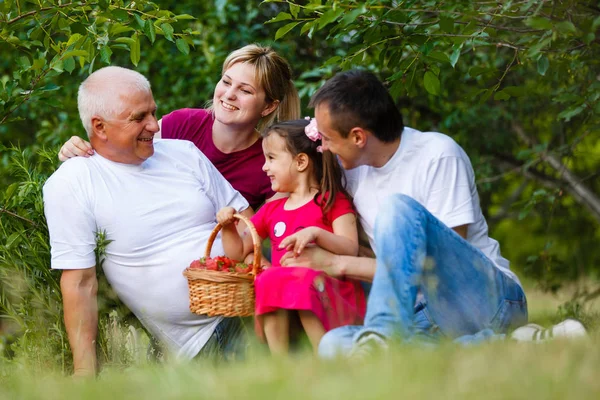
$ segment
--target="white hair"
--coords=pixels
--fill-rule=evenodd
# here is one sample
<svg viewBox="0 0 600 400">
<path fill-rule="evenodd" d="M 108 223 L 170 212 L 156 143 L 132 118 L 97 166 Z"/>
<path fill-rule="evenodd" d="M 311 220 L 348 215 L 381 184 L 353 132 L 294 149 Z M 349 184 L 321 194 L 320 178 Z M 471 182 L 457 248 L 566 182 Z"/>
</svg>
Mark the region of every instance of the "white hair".
<svg viewBox="0 0 600 400">
<path fill-rule="evenodd" d="M 139 73 L 133 70 L 116 66 L 109 66 L 100 69 L 94 72 L 80 84 L 78 92 L 78 108 L 81 121 L 89 137 L 92 132 L 92 117 L 97 116 L 104 118 L 111 118 L 115 116 L 123 110 L 124 106 L 121 95 L 134 91 L 151 92 L 150 83 L 146 77 Z"/>
</svg>

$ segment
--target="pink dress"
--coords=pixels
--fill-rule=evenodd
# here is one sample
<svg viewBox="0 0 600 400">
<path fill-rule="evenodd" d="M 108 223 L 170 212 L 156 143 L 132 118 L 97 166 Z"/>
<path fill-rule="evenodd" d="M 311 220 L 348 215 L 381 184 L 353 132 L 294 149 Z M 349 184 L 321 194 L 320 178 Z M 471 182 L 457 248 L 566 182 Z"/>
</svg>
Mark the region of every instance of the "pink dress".
<svg viewBox="0 0 600 400">
<path fill-rule="evenodd" d="M 320 206 L 313 201 L 293 210 L 285 210 L 284 205 L 287 199 L 279 199 L 266 204 L 251 218 L 261 238 L 269 237 L 272 245 L 272 253 L 273 267 L 266 270 L 258 276 L 255 282 L 256 296 L 256 315 L 259 320 L 261 315 L 281 309 L 312 311 L 322 323 L 326 331 L 341 326 L 362 324 L 366 307 L 364 291 L 357 281 L 333 278 L 323 272 L 303 267 L 280 267 L 280 259 L 287 251 L 278 249 L 280 242 L 288 236 L 306 227 L 316 226 L 333 233 L 331 223 L 326 224 L 323 220 Z M 332 221 L 345 214 L 354 213 L 350 201 L 343 195 L 338 195 L 332 208 L 328 213 L 328 221 Z M 263 336 L 259 324 L 256 324 L 259 336 Z"/>
</svg>

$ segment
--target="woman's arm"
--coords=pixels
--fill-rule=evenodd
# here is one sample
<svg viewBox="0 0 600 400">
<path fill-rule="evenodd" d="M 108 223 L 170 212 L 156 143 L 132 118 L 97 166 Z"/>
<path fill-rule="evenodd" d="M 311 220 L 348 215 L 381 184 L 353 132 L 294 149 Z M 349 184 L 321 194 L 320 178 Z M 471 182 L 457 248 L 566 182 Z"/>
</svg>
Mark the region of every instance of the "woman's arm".
<svg viewBox="0 0 600 400">
<path fill-rule="evenodd" d="M 356 218 L 354 214 L 349 213 L 339 217 L 334 220 L 332 225 L 333 233 L 317 227 L 308 227 L 286 238 L 280 243 L 279 247 L 292 251 L 297 255 L 301 254 L 304 249 L 309 243 L 313 242 L 318 246 L 335 254 L 356 256 L 358 253 L 358 236 L 357 231 Z"/>
<path fill-rule="evenodd" d="M 68 141 L 64 143 L 59 152 L 58 157 L 61 162 L 63 162 L 69 159 L 77 156 L 84 157 L 88 157 L 94 154 L 94 151 L 90 143 L 81 138 L 77 136 L 72 136 Z M 158 122 L 159 130 L 154 136 L 155 139 L 161 139 L 161 130 L 162 118 Z"/>
</svg>

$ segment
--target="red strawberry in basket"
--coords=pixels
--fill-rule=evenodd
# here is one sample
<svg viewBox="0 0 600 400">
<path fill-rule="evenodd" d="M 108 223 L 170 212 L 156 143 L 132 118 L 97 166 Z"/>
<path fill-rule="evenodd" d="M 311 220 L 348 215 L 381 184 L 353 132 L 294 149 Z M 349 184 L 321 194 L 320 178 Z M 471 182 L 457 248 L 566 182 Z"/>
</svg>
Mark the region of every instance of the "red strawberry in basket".
<svg viewBox="0 0 600 400">
<path fill-rule="evenodd" d="M 205 261 L 207 270 L 217 271 L 219 270 L 219 266 L 216 260 L 212 258 L 207 258 Z"/>
<path fill-rule="evenodd" d="M 250 266 L 244 263 L 237 263 L 235 266 L 235 272 L 240 273 L 247 274 L 251 272 L 252 268 L 251 264 Z"/>
<path fill-rule="evenodd" d="M 201 263 L 201 261 L 200 260 L 195 260 L 190 264 L 189 268 L 196 269 L 202 269 L 206 267 Z"/>
</svg>

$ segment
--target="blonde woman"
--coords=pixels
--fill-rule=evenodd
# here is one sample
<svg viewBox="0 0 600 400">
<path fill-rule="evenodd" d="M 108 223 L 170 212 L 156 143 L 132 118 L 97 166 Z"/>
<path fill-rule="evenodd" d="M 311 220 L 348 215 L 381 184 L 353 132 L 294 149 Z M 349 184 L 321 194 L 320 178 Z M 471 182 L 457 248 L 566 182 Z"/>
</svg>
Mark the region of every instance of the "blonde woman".
<svg viewBox="0 0 600 400">
<path fill-rule="evenodd" d="M 197 109 L 187 108 L 174 111 L 164 116 L 159 122 L 161 129 L 153 138 L 176 139 L 190 140 L 205 154 L 230 184 L 245 197 L 254 210 L 274 193 L 271 189 L 271 183 L 261 168 L 264 163 L 264 156 L 262 150 L 262 141 L 259 131 L 273 122 L 300 118 L 300 104 L 297 92 L 292 81 L 291 67 L 286 60 L 269 47 L 252 44 L 239 49 L 229 54 L 223 65 L 222 76 L 215 88 L 211 106 L 206 109 Z M 64 161 L 75 156 L 88 156 L 94 153 L 89 143 L 75 136 L 64 144 L 59 153 L 59 160 Z"/>
</svg>

